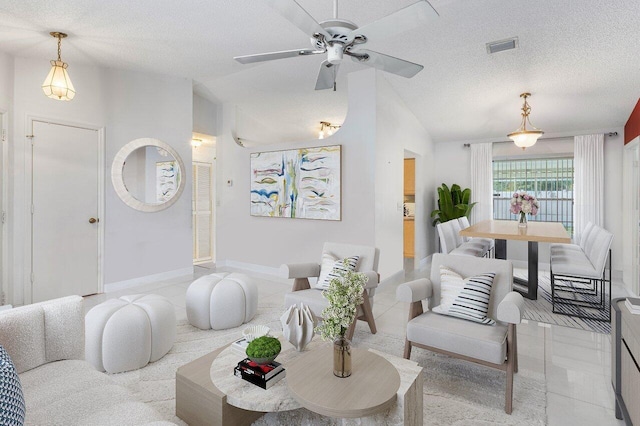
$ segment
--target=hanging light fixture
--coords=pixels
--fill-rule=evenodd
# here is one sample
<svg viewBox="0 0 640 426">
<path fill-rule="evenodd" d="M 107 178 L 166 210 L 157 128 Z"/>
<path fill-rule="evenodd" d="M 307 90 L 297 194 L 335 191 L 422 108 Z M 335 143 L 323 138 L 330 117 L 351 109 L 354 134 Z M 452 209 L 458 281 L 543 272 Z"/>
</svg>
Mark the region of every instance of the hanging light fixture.
<svg viewBox="0 0 640 426">
<path fill-rule="evenodd" d="M 324 139 L 325 135 L 325 129 L 326 131 L 326 135 L 328 136 L 332 136 L 336 130 L 337 131 L 341 126 L 339 125 L 335 125 L 328 122 L 322 121 L 320 123 L 321 127 L 319 132 L 318 139 Z"/>
<path fill-rule="evenodd" d="M 507 136 L 514 141 L 515 145 L 524 149 L 533 146 L 544 132 L 541 130 L 534 127 L 529 120 L 529 116 L 531 109 L 527 101 L 527 97 L 531 97 L 531 93 L 523 93 L 519 96 L 524 99 L 523 105 L 521 109 L 522 111 L 522 119 L 521 126 L 516 131 L 509 134 Z M 529 125 L 529 130 L 527 127 L 527 122 Z"/>
<path fill-rule="evenodd" d="M 51 36 L 58 39 L 58 56 L 57 60 L 51 60 L 52 67 L 42 86 L 45 95 L 53 99 L 64 100 L 72 100 L 75 95 L 75 90 L 67 72 L 67 66 L 69 65 L 61 60 L 61 39 L 67 37 L 67 34 L 59 32 L 50 32 Z"/>
</svg>

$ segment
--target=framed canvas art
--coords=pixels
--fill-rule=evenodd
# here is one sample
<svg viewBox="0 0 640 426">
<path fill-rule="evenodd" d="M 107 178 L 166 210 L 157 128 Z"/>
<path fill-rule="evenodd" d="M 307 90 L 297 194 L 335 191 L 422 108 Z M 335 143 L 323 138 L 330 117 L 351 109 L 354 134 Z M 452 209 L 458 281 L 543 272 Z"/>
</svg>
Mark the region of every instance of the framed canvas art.
<svg viewBox="0 0 640 426">
<path fill-rule="evenodd" d="M 333 220 L 341 220 L 341 145 L 326 146 L 279 151 L 252 153 L 250 162 L 251 170 L 251 216 L 257 216 Z"/>
</svg>

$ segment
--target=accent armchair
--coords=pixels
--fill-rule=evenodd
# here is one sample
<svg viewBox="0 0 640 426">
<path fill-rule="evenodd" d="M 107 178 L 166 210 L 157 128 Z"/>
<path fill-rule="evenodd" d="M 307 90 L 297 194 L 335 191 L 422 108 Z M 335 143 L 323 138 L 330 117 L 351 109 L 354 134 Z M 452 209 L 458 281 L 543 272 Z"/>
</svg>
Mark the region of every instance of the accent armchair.
<svg viewBox="0 0 640 426">
<path fill-rule="evenodd" d="M 467 257 L 463 258 L 455 255 L 433 254 L 430 280 L 424 278 L 402 284 L 398 287 L 396 295 L 399 301 L 410 303 L 409 320 L 407 325 L 404 358 L 410 359 L 412 347 L 416 347 L 462 359 L 482 365 L 506 371 L 505 413 L 512 413 L 513 375 L 517 370 L 517 348 L 516 325 L 520 323 L 524 312 L 524 300 L 519 293 L 512 291 L 513 269 L 510 261 L 494 259 Z M 464 277 L 491 272 L 495 273 L 488 308 L 487 316 L 495 320 L 496 325 L 486 325 L 436 313 L 431 310 L 440 304 L 441 290 L 440 265 L 451 269 Z M 423 311 L 422 300 L 428 300 L 428 311 Z"/>
<path fill-rule="evenodd" d="M 328 255 L 341 259 L 353 256 L 359 256 L 356 271 L 364 273 L 368 278 L 363 294 L 363 302 L 358 308 L 358 312 L 354 321 L 347 332 L 346 338 L 352 339 L 357 321 L 362 320 L 367 322 L 372 333 L 377 333 L 375 322 L 372 311 L 373 301 L 375 290 L 379 283 L 379 274 L 377 273 L 379 257 L 379 249 L 374 247 L 326 242 L 323 247 L 323 259 Z M 285 308 L 301 303 L 307 305 L 316 317 L 321 318 L 322 312 L 328 303 L 322 294 L 322 289 L 310 285 L 309 278 L 321 276 L 321 263 L 302 263 L 300 264 L 283 264 L 280 269 L 285 278 L 294 279 L 292 291 L 285 295 Z"/>
</svg>

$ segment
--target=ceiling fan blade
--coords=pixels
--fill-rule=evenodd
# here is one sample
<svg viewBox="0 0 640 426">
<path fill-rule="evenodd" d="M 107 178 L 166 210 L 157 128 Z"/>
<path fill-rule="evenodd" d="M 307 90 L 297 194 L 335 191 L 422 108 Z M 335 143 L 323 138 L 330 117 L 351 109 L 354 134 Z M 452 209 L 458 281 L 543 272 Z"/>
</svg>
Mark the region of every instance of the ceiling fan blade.
<svg viewBox="0 0 640 426">
<path fill-rule="evenodd" d="M 351 55 L 352 59 L 356 62 L 370 66 L 383 71 L 399 75 L 408 78 L 412 77 L 422 70 L 424 66 L 407 61 L 377 52 L 365 49 L 361 49 Z"/>
<path fill-rule="evenodd" d="M 387 39 L 409 30 L 423 25 L 439 16 L 438 14 L 427 0 L 421 0 L 378 20 L 352 31 L 352 35 L 364 35 L 368 41 L 375 41 Z"/>
<path fill-rule="evenodd" d="M 334 85 L 338 71 L 339 65 L 330 63 L 328 60 L 322 62 L 319 72 L 315 88 L 315 90 L 321 90 L 330 89 L 334 88 Z"/>
<path fill-rule="evenodd" d="M 290 21 L 306 34 L 312 38 L 316 32 L 322 34 L 328 39 L 332 38 L 313 17 L 294 0 L 267 0 L 267 3 L 273 8 L 282 16 Z"/>
<path fill-rule="evenodd" d="M 287 58 L 301 56 L 306 56 L 321 53 L 325 53 L 321 51 L 316 51 L 309 49 L 298 49 L 296 50 L 291 50 L 249 55 L 241 56 L 234 57 L 235 60 L 243 64 L 267 61 Z"/>
</svg>

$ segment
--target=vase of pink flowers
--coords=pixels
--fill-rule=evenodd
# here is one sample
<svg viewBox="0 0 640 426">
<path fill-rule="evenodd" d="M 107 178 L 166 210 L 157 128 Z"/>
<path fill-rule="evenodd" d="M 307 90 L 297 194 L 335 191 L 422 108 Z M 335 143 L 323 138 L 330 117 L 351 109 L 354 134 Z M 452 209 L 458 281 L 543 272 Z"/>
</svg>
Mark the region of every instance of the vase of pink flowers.
<svg viewBox="0 0 640 426">
<path fill-rule="evenodd" d="M 517 192 L 512 195 L 510 211 L 514 214 L 519 214 L 519 222 L 518 226 L 525 228 L 527 227 L 527 214 L 534 216 L 538 213 L 539 203 L 535 197 L 524 192 Z"/>
</svg>

